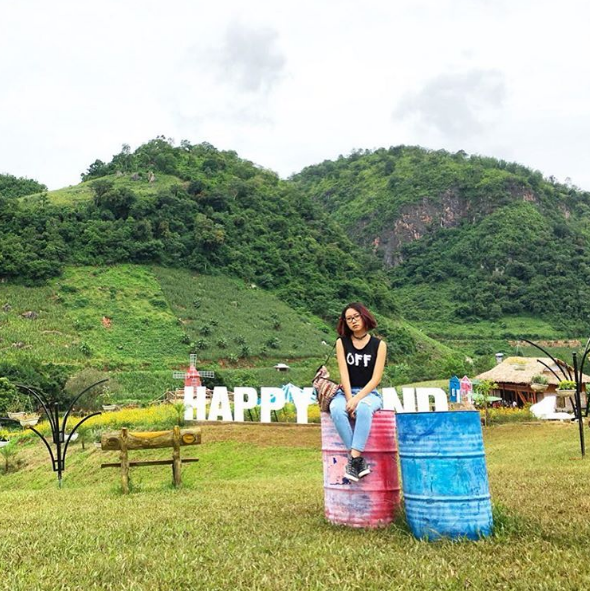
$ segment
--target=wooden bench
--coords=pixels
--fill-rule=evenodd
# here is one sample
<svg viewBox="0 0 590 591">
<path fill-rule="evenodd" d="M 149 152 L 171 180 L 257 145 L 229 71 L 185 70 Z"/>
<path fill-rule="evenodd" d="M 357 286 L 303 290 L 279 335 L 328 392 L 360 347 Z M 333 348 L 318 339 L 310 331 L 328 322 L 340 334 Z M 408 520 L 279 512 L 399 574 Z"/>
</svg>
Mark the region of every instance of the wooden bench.
<svg viewBox="0 0 590 591">
<path fill-rule="evenodd" d="M 172 431 L 146 432 L 129 432 L 127 428 L 122 428 L 120 432 L 104 433 L 101 438 L 101 450 L 106 451 L 120 451 L 120 462 L 101 463 L 101 468 L 120 467 L 122 488 L 124 494 L 129 494 L 129 467 L 164 465 L 172 465 L 173 483 L 177 488 L 181 483 L 181 467 L 183 463 L 197 462 L 199 458 L 189 458 L 181 459 L 180 452 L 180 446 L 201 444 L 201 428 L 181 429 L 176 425 Z M 169 448 L 170 446 L 173 450 L 172 460 L 158 460 L 130 461 L 128 455 L 129 450 Z"/>
</svg>

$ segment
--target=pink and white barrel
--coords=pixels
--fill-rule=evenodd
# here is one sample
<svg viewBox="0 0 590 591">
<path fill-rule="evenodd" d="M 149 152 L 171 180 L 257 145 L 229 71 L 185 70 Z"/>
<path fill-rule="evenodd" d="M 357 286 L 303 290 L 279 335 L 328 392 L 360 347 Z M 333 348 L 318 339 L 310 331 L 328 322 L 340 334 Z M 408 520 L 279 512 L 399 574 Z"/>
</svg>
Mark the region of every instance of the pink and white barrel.
<svg viewBox="0 0 590 591">
<path fill-rule="evenodd" d="M 400 487 L 398 471 L 395 413 L 391 411 L 377 411 L 374 415 L 370 434 L 363 454 L 372 472 L 357 482 L 353 482 L 344 477 L 345 468 L 347 463 L 347 450 L 342 442 L 328 413 L 322 413 L 321 419 L 325 504 L 325 516 L 331 523 L 363 528 L 374 528 L 388 525 L 393 521 L 400 503 Z"/>
</svg>

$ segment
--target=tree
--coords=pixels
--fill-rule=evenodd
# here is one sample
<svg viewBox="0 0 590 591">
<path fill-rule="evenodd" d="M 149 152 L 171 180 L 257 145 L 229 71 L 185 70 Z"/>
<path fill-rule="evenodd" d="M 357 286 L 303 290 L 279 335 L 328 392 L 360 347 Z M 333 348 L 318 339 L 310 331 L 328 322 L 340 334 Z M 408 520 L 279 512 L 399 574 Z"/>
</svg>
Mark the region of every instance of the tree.
<svg viewBox="0 0 590 591">
<path fill-rule="evenodd" d="M 489 425 L 489 400 L 490 392 L 498 388 L 498 384 L 490 380 L 482 380 L 477 384 L 475 385 L 475 389 L 474 402 L 478 405 L 484 406 L 485 411 L 485 426 Z"/>
<path fill-rule="evenodd" d="M 81 179 L 84 181 L 105 176 L 111 173 L 111 168 L 105 163 L 101 160 L 97 159 L 89 166 L 86 172 L 81 174 Z"/>
<path fill-rule="evenodd" d="M 4 414 L 7 410 L 12 402 L 18 395 L 16 388 L 11 381 L 4 377 L 0 377 L 0 414 Z"/>
<path fill-rule="evenodd" d="M 38 182 L 35 180 L 22 177 L 18 178 L 15 176 L 7 174 L 0 174 L 0 196 L 13 199 L 20 197 L 42 192 L 47 190 L 47 186 Z"/>
<path fill-rule="evenodd" d="M 114 379 L 110 379 L 109 374 L 92 368 L 86 368 L 71 376 L 65 384 L 64 390 L 71 402 L 71 400 L 84 390 L 97 382 L 107 379 L 108 381 L 98 385 L 88 391 L 78 402 L 77 406 L 87 411 L 99 410 L 101 405 L 101 396 L 115 394 L 120 391 L 120 386 Z"/>
<path fill-rule="evenodd" d="M 0 447 L 0 454 L 4 460 L 4 474 L 7 474 L 9 470 L 11 464 L 18 451 L 17 448 L 17 441 L 14 439 L 10 440 L 8 444 Z"/>
<path fill-rule="evenodd" d="M 14 384 L 21 383 L 42 391 L 48 395 L 50 399 L 61 404 L 64 400 L 63 387 L 68 377 L 68 367 L 59 364 L 47 363 L 42 363 L 29 359 L 22 359 L 19 363 L 15 363 L 4 361 L 0 361 L 0 376 L 4 376 Z"/>
<path fill-rule="evenodd" d="M 109 211 L 117 218 L 127 218 L 131 210 L 137 199 L 135 194 L 131 189 L 124 187 L 106 189 L 106 183 L 102 182 L 97 190 L 95 187 L 94 203 L 98 207 Z"/>
</svg>

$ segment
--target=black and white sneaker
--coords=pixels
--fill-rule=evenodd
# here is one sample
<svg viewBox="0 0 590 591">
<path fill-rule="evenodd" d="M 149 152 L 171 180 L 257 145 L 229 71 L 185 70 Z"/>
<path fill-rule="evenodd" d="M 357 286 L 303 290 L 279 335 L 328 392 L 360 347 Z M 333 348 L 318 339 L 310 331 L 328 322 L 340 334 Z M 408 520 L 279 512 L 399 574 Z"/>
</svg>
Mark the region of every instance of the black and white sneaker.
<svg viewBox="0 0 590 591">
<path fill-rule="evenodd" d="M 354 482 L 358 482 L 359 478 L 357 458 L 353 458 L 349 455 L 347 466 L 346 465 L 344 476 L 349 480 Z"/>
<path fill-rule="evenodd" d="M 367 475 L 371 472 L 370 468 L 365 459 L 361 455 L 360 457 L 355 458 L 358 477 L 361 478 Z"/>
</svg>

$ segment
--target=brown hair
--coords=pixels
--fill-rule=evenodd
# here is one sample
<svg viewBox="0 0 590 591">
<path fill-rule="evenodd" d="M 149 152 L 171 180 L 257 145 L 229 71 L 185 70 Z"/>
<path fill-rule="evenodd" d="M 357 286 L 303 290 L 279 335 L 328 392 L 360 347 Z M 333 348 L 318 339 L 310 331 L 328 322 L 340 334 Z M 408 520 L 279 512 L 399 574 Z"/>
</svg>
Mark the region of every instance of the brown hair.
<svg viewBox="0 0 590 591">
<path fill-rule="evenodd" d="M 377 323 L 372 313 L 360 302 L 354 302 L 347 305 L 343 310 L 337 324 L 337 331 L 340 336 L 352 336 L 352 331 L 346 321 L 346 311 L 349 309 L 354 309 L 359 313 L 364 323 L 364 325 L 367 331 L 376 327 Z"/>
</svg>

